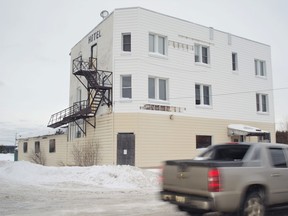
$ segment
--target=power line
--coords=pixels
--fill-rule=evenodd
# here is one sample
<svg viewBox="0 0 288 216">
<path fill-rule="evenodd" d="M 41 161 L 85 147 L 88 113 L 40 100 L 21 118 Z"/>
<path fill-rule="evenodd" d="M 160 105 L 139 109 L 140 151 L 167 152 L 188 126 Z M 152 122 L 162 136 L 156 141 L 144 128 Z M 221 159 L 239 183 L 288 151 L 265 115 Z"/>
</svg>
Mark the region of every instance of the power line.
<svg viewBox="0 0 288 216">
<path fill-rule="evenodd" d="M 267 89 L 257 90 L 244 91 L 238 92 L 232 92 L 228 93 L 214 94 L 210 95 L 213 97 L 223 96 L 232 95 L 246 94 L 251 93 L 255 93 L 275 91 L 284 90 L 288 90 L 288 87 L 282 87 L 280 88 Z M 170 100 L 187 99 L 195 99 L 195 96 L 188 96 L 186 97 L 179 97 L 169 98 Z M 138 102 L 145 102 L 148 100 L 146 99 L 141 99 L 137 100 L 131 99 L 131 101 Z M 117 101 L 113 101 L 116 102 L 123 102 L 123 100 L 119 100 Z"/>
</svg>

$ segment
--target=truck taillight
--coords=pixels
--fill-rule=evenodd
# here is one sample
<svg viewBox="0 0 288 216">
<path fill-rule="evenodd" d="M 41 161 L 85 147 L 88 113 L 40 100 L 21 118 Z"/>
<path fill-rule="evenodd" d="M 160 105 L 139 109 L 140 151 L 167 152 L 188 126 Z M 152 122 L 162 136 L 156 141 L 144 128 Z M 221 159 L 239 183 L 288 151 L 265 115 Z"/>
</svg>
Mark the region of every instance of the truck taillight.
<svg viewBox="0 0 288 216">
<path fill-rule="evenodd" d="M 214 168 L 213 169 L 209 169 L 208 174 L 208 188 L 209 192 L 219 192 L 221 190 L 220 177 L 220 171 L 218 169 Z"/>
</svg>

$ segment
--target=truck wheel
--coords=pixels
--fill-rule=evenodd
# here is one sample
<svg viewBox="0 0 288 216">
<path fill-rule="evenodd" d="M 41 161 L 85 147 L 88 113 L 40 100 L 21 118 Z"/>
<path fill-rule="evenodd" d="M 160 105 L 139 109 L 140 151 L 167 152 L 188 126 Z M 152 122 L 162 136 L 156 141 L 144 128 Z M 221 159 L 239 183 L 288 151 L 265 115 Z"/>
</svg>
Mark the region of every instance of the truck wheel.
<svg viewBox="0 0 288 216">
<path fill-rule="evenodd" d="M 265 214 L 265 210 L 264 197 L 262 193 L 257 191 L 255 191 L 248 194 L 243 204 L 242 213 L 241 215 L 246 216 L 264 216 Z"/>
</svg>

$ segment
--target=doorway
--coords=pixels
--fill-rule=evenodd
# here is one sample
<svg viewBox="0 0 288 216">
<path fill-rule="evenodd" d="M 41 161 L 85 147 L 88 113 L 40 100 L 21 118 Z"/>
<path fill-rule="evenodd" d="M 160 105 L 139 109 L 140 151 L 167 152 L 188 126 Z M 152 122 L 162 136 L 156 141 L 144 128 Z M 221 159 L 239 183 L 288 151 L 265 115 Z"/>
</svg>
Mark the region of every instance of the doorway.
<svg viewBox="0 0 288 216">
<path fill-rule="evenodd" d="M 135 164 L 135 134 L 133 133 L 118 133 L 117 138 L 117 165 L 129 165 L 134 166 Z"/>
<path fill-rule="evenodd" d="M 91 70 L 91 68 L 92 68 L 96 69 L 97 67 L 97 56 L 98 54 L 97 43 L 91 46 L 90 61 L 89 59 L 90 64 L 89 66 Z"/>
</svg>

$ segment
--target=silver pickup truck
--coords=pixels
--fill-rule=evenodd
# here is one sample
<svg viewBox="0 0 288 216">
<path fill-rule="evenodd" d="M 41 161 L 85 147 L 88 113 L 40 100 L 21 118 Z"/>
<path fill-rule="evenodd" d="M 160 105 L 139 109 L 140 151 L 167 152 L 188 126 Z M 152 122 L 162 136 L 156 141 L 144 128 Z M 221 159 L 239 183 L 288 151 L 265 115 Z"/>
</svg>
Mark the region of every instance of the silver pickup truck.
<svg viewBox="0 0 288 216">
<path fill-rule="evenodd" d="M 191 160 L 171 160 L 164 163 L 163 167 L 161 199 L 177 205 L 180 210 L 188 212 L 192 215 L 203 214 L 230 215 L 231 213 L 242 216 L 261 216 L 265 215 L 265 208 L 270 207 L 288 204 L 288 145 L 280 144 L 256 143 L 228 143 L 226 144 L 212 145 L 203 152 L 197 157 Z"/>
</svg>

